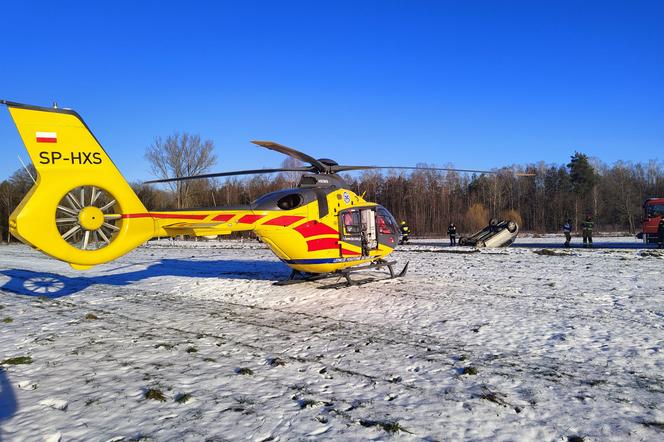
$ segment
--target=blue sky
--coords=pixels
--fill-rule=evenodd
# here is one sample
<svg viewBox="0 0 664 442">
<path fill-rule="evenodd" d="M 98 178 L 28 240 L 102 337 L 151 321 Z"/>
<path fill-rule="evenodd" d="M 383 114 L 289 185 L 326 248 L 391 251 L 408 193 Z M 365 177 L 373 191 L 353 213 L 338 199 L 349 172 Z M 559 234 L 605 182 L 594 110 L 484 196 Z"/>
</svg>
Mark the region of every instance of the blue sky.
<svg viewBox="0 0 664 442">
<path fill-rule="evenodd" d="M 422 162 L 466 168 L 492 168 L 517 163 L 566 163 L 575 149 L 606 161 L 664 159 L 664 1 L 590 2 L 445 1 L 231 2 L 67 2 L 5 2 L 2 7 L 3 23 L 0 77 L 0 98 L 46 106 L 55 101 L 80 113 L 128 179 L 138 180 L 151 178 L 143 152 L 156 136 L 166 136 L 178 130 L 196 133 L 215 142 L 219 170 L 278 166 L 284 157 L 249 144 L 250 139 L 274 140 L 319 157 L 329 157 L 346 164 L 414 165 Z M 0 110 L 0 180 L 21 166 L 15 156 L 27 157 L 7 110 Z"/>
</svg>

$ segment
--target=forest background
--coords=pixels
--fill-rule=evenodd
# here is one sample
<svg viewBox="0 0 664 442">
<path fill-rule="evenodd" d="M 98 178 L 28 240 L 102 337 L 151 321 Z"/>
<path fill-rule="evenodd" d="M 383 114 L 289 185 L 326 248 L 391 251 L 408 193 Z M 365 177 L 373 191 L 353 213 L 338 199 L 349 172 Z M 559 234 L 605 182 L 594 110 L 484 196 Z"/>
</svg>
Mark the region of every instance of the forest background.
<svg viewBox="0 0 664 442">
<path fill-rule="evenodd" d="M 454 222 L 461 232 L 470 233 L 484 227 L 490 218 L 513 219 L 523 230 L 538 233 L 559 232 L 564 222 L 570 218 L 577 231 L 581 222 L 589 215 L 593 218 L 597 231 L 636 233 L 640 231 L 644 199 L 652 197 L 664 197 L 664 168 L 658 160 L 652 160 L 645 163 L 621 161 L 608 165 L 596 158 L 589 158 L 581 152 L 573 152 L 568 164 L 546 164 L 542 162 L 496 169 L 490 174 L 474 174 L 426 169 L 434 165 L 418 164 L 419 169 L 410 171 L 390 169 L 384 171 L 370 170 L 344 177 L 352 190 L 366 199 L 384 205 L 399 221 L 406 220 L 416 236 L 444 236 L 449 223 Z M 236 204 L 247 204 L 268 192 L 296 186 L 300 175 L 296 171 L 268 175 L 257 175 L 241 178 L 182 181 L 159 186 L 132 182 L 133 188 L 149 210 L 193 207 L 212 207 Z M 201 141 L 200 137 L 184 133 L 171 135 L 164 140 L 158 138 L 144 153 L 154 175 L 160 178 L 195 175 L 208 172 L 215 166 L 214 144 L 209 140 Z M 34 167 L 17 170 L 9 179 L 0 182 L 0 231 L 3 241 L 9 240 L 8 217 L 33 185 Z M 286 168 L 301 165 L 288 157 L 281 165 Z"/>
</svg>

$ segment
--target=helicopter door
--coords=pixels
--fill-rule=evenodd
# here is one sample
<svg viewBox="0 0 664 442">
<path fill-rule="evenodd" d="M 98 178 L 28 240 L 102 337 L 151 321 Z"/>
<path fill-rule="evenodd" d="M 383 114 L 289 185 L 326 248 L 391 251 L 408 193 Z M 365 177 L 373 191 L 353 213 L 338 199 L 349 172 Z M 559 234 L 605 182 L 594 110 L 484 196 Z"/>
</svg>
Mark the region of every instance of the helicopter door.
<svg viewBox="0 0 664 442">
<path fill-rule="evenodd" d="M 371 250 L 377 249 L 378 244 L 376 232 L 376 224 L 375 211 L 370 209 L 363 209 L 360 211 L 362 220 L 362 232 L 368 249 Z"/>
<path fill-rule="evenodd" d="M 356 208 L 343 211 L 339 214 L 340 224 L 340 239 L 343 241 L 361 248 L 362 256 L 368 256 L 370 251 L 378 248 L 378 241 L 375 212 L 373 208 L 368 208 L 354 209 Z M 348 255 L 349 256 L 355 255 L 355 253 L 349 253 L 341 246 L 341 252 L 342 256 Z"/>
</svg>

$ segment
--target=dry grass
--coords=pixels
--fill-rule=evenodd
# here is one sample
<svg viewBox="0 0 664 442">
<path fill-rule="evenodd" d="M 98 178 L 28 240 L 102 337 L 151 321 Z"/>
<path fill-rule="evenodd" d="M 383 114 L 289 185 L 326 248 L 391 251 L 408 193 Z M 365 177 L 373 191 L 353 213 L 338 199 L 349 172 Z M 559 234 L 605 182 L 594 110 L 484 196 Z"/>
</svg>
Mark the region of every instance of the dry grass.
<svg viewBox="0 0 664 442">
<path fill-rule="evenodd" d="M 151 388 L 145 391 L 144 397 L 145 399 L 154 400 L 162 402 L 166 402 L 166 399 L 162 392 L 157 389 Z"/>
<path fill-rule="evenodd" d="M 31 357 L 29 356 L 19 356 L 21 357 L 10 358 L 6 359 L 1 362 L 0 361 L 0 365 L 14 365 L 31 364 L 33 361 Z"/>
</svg>

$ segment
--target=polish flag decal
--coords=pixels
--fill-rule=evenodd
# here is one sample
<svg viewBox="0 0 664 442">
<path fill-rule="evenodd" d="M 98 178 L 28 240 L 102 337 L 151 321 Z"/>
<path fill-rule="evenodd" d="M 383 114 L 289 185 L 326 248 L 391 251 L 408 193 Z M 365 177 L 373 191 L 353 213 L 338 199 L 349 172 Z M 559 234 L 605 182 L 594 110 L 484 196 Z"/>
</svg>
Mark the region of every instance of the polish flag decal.
<svg viewBox="0 0 664 442">
<path fill-rule="evenodd" d="M 56 143 L 57 141 L 57 133 L 53 132 L 36 132 L 36 141 L 39 143 Z"/>
</svg>

